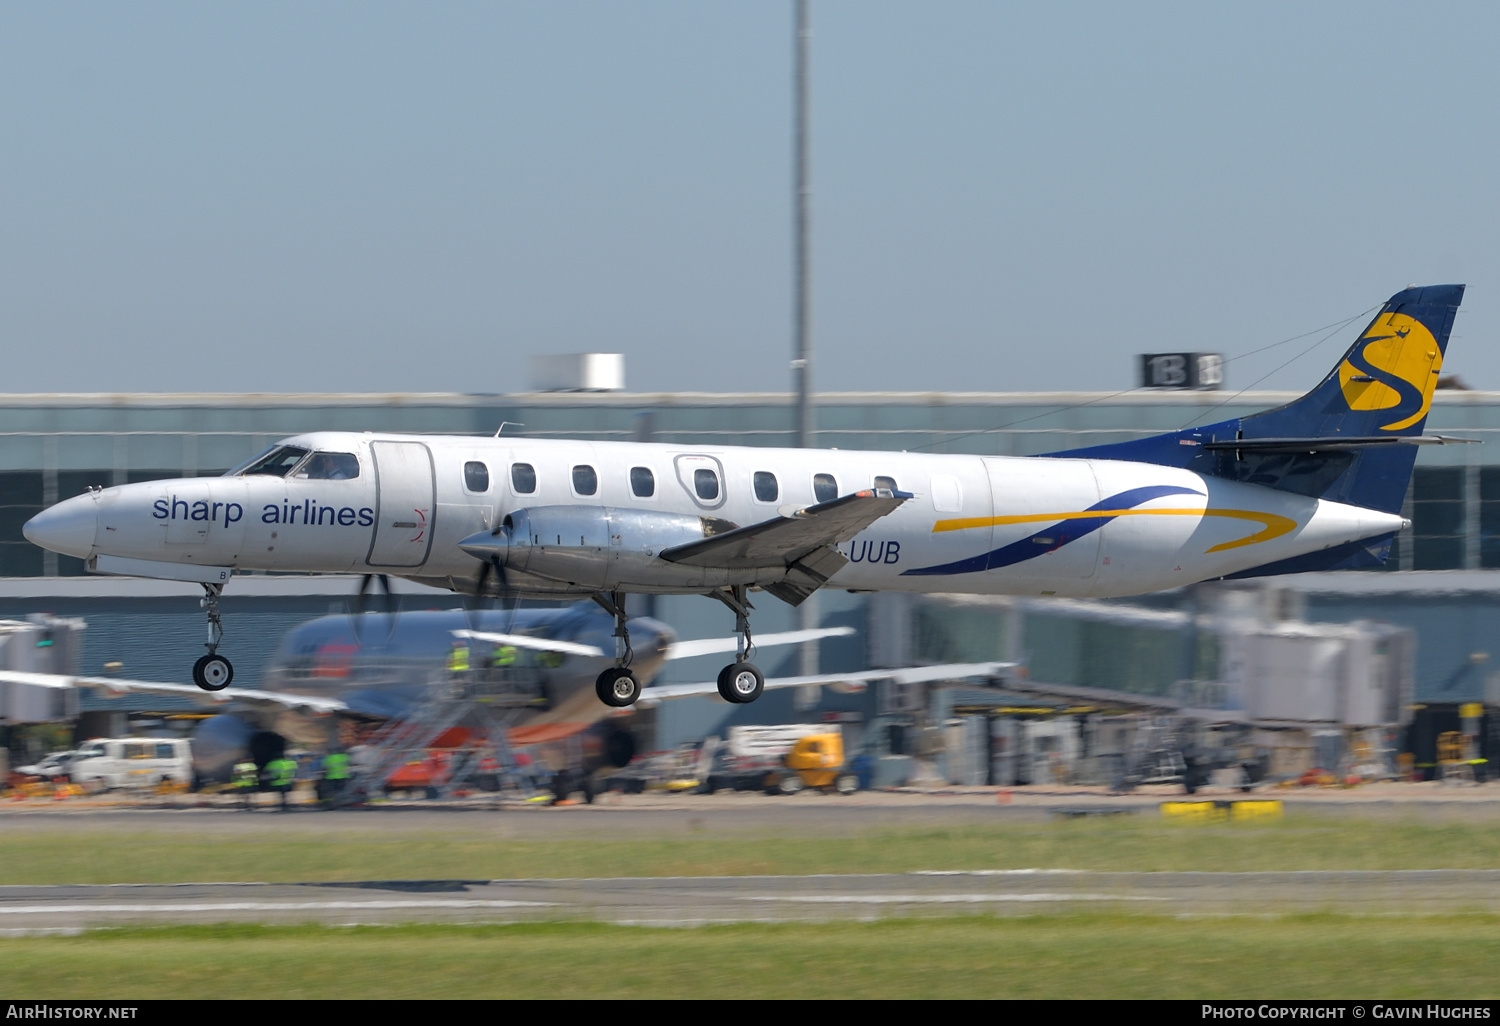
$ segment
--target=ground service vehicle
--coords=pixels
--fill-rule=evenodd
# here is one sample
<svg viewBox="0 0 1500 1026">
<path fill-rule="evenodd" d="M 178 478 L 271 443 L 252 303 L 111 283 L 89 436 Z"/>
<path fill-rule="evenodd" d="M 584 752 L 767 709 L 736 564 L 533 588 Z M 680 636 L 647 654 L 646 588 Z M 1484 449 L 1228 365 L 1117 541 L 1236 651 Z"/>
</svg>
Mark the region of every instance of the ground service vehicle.
<svg viewBox="0 0 1500 1026">
<path fill-rule="evenodd" d="M 189 785 L 193 782 L 193 767 L 189 741 L 185 739 L 157 738 L 123 738 L 119 739 L 96 739 L 84 743 L 70 764 L 68 773 L 74 784 L 104 788 L 147 787 L 165 783 Z"/>
<path fill-rule="evenodd" d="M 828 791 L 833 790 L 846 795 L 857 791 L 857 778 L 845 763 L 842 735 L 836 731 L 802 737 L 784 757 L 782 767 L 767 774 L 765 789 L 768 794 L 794 794 L 806 787 Z"/>
</svg>

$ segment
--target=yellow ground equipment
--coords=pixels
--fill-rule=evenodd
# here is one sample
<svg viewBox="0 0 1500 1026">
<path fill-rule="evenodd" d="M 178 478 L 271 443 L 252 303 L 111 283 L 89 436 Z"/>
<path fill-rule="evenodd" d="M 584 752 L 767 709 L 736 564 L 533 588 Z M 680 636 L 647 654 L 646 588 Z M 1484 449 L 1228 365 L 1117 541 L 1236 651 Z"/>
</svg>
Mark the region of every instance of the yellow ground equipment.
<svg viewBox="0 0 1500 1026">
<path fill-rule="evenodd" d="M 767 774 L 765 786 L 767 794 L 793 794 L 806 787 L 837 791 L 841 794 L 852 794 L 858 787 L 857 777 L 845 765 L 844 749 L 841 732 L 810 734 L 799 739 L 784 758 L 782 767 Z"/>
</svg>

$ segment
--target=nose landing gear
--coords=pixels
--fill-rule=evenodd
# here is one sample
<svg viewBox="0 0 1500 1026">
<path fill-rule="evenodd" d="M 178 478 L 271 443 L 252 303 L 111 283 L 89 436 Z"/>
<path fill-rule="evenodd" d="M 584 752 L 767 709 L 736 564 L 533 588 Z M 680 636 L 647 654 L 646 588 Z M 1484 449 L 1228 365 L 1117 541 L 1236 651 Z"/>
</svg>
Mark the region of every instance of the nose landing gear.
<svg viewBox="0 0 1500 1026">
<path fill-rule="evenodd" d="M 754 650 L 749 621 L 749 612 L 753 607 L 750 603 L 744 586 L 734 586 L 726 591 L 714 592 L 715 596 L 736 614 L 735 632 L 740 635 L 736 661 L 722 669 L 717 679 L 717 688 L 721 697 L 733 704 L 748 704 L 759 698 L 764 688 L 764 676 L 760 669 L 748 661 Z"/>
<path fill-rule="evenodd" d="M 642 687 L 639 680 L 629 667 L 633 657 L 633 652 L 630 644 L 624 594 L 613 591 L 607 599 L 602 593 L 594 596 L 594 601 L 612 615 L 615 621 L 616 655 L 615 666 L 602 672 L 596 680 L 596 694 L 600 701 L 610 707 L 623 708 L 634 704 L 640 698 Z"/>
<path fill-rule="evenodd" d="M 219 601 L 224 585 L 204 583 L 205 597 L 200 600 L 200 607 L 206 610 L 208 625 L 208 654 L 198 659 L 193 666 L 192 675 L 195 684 L 203 690 L 214 692 L 223 690 L 229 686 L 233 678 L 233 667 L 227 659 L 217 654 L 217 649 L 223 638 L 223 631 L 219 608 Z"/>
</svg>

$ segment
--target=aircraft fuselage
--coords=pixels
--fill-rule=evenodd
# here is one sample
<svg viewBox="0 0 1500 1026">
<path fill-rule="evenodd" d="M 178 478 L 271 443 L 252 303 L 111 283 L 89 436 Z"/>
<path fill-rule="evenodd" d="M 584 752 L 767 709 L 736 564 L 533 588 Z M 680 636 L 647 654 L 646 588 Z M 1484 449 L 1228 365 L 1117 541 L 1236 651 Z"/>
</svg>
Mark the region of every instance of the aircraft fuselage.
<svg viewBox="0 0 1500 1026">
<path fill-rule="evenodd" d="M 1103 597 L 1139 594 L 1211 579 L 1403 528 L 1400 516 L 1164 466 L 1115 460 L 964 455 L 321 432 L 287 438 L 280 445 L 344 458 L 310 473 L 311 457 L 285 477 L 270 473 L 155 481 L 111 487 L 68 499 L 28 523 L 27 534 L 41 545 L 89 560 L 98 571 L 214 582 L 240 570 L 389 574 L 470 591 L 481 562 L 458 546 L 462 540 L 496 529 L 514 511 L 574 507 L 675 514 L 745 527 L 859 490 L 887 488 L 913 496 L 837 549 L 847 560 L 826 586 L 848 589 Z M 669 593 L 768 583 L 767 573 L 704 569 L 627 580 L 618 590 Z M 540 574 L 510 572 L 508 587 L 536 595 L 587 595 L 602 589 L 588 574 Z M 620 538 L 563 537 L 530 538 L 539 545 L 607 557 Z"/>
</svg>

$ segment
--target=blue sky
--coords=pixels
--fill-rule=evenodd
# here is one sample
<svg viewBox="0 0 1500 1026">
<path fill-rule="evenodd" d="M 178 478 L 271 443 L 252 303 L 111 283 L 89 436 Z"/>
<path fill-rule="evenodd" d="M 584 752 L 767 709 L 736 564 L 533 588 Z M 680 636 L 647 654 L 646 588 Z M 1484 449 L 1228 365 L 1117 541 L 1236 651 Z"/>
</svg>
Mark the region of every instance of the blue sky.
<svg viewBox="0 0 1500 1026">
<path fill-rule="evenodd" d="M 0 325 L 7 361 L 3 391 L 508 391 L 525 387 L 528 353 L 624 351 L 631 390 L 779 390 L 788 387 L 791 338 L 791 3 L 495 3 L 4 4 L 0 9 Z M 1191 348 L 1240 353 L 1359 313 L 1410 282 L 1470 285 L 1447 366 L 1478 387 L 1500 388 L 1500 201 L 1496 198 L 1499 4 L 913 4 L 813 0 L 814 374 L 818 389 L 1121 389 L 1133 384 L 1135 353 Z M 1337 356 L 1336 340 L 1263 381 L 1266 388 L 1309 386 Z M 1229 386 L 1245 387 L 1296 352 L 1296 344 L 1229 366 Z"/>
</svg>

